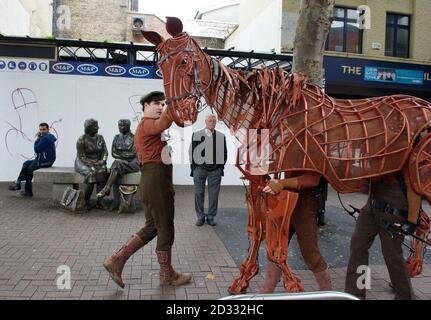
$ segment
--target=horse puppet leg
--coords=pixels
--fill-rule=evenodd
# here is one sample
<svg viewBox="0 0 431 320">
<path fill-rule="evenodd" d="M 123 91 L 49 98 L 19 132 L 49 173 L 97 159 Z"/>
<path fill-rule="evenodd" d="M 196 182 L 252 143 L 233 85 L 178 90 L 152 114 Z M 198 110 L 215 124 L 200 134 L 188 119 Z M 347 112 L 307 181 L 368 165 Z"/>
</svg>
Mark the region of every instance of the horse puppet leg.
<svg viewBox="0 0 431 320">
<path fill-rule="evenodd" d="M 288 255 L 289 231 L 290 221 L 298 199 L 298 193 L 291 192 L 284 190 L 275 196 L 268 195 L 268 206 L 266 226 L 266 247 L 268 260 L 274 262 L 283 272 L 284 286 L 287 292 L 299 292 L 304 291 L 304 287 L 299 279 L 293 275 L 287 261 Z"/>
<path fill-rule="evenodd" d="M 415 277 L 421 274 L 423 269 L 423 260 L 425 248 L 425 243 L 413 238 L 411 241 L 411 247 L 413 251 L 409 256 L 407 260 L 407 264 L 409 272 L 410 277 Z M 415 234 L 416 236 L 430 242 L 431 228 L 431 221 L 429 217 L 425 211 L 422 211 L 420 217 L 420 223 L 416 230 Z"/>
<path fill-rule="evenodd" d="M 421 196 L 425 197 L 430 205 L 431 203 L 431 132 L 424 137 L 422 137 L 420 141 L 415 147 L 408 160 L 408 164 L 403 171 L 407 186 L 407 193 L 409 210 L 408 217 L 408 221 L 418 225 L 415 232 L 416 236 L 428 241 L 431 233 L 431 220 L 427 213 L 421 209 Z M 413 277 L 420 275 L 422 271 L 424 250 L 426 245 L 425 243 L 413 238 L 411 244 L 413 251 L 407 259 L 407 263 L 410 276 Z M 420 220 L 418 216 L 420 212 Z"/>
<path fill-rule="evenodd" d="M 259 265 L 257 261 L 260 245 L 265 236 L 264 234 L 265 226 L 265 211 L 263 206 L 262 195 L 261 197 L 262 191 L 260 185 L 255 182 L 251 181 L 249 189 L 246 195 L 248 211 L 248 222 L 247 229 L 249 240 L 248 256 L 242 263 L 240 269 L 240 274 L 233 282 L 228 291 L 231 295 L 245 293 L 250 281 L 259 271 Z"/>
</svg>

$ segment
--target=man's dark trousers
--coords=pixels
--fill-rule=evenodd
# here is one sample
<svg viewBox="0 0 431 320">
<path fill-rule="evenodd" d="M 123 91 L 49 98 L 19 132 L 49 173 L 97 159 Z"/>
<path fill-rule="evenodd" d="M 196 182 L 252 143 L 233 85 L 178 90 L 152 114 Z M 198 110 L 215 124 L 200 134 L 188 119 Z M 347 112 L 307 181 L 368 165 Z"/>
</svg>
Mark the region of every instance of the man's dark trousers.
<svg viewBox="0 0 431 320">
<path fill-rule="evenodd" d="M 28 160 L 24 162 L 21 170 L 18 177 L 17 182 L 25 181 L 25 192 L 29 194 L 32 194 L 32 183 L 33 175 L 34 171 L 35 171 L 41 168 L 43 166 L 39 166 L 37 158 L 33 160 Z M 50 165 L 45 166 L 48 167 L 52 165 Z"/>
<path fill-rule="evenodd" d="M 355 295 L 360 298 L 364 299 L 367 291 L 361 286 L 362 281 L 358 278 L 365 274 L 357 271 L 359 266 L 368 266 L 369 261 L 369 250 L 377 234 L 380 238 L 384 259 L 389 272 L 390 279 L 395 291 L 395 299 L 408 300 L 415 298 L 402 248 L 402 244 L 404 240 L 404 236 L 399 234 L 396 230 L 388 230 L 383 227 L 385 222 L 395 223 L 399 223 L 403 220 L 396 216 L 381 211 L 371 207 L 369 201 L 359 215 L 351 241 L 350 257 L 347 269 L 347 273 L 345 286 L 346 292 Z M 371 275 L 374 267 L 370 266 Z M 373 286 L 372 281 L 369 285 Z M 358 279 L 360 284 L 358 288 Z"/>
<path fill-rule="evenodd" d="M 207 170 L 200 166 L 197 166 L 193 171 L 193 177 L 195 189 L 195 210 L 197 215 L 197 219 L 204 219 L 205 215 L 204 212 L 204 208 L 205 186 L 206 180 L 208 180 L 208 193 L 209 197 L 208 220 L 213 220 L 217 214 L 218 204 L 218 198 L 219 194 L 222 175 L 222 169 L 218 168 L 212 171 Z"/>
</svg>

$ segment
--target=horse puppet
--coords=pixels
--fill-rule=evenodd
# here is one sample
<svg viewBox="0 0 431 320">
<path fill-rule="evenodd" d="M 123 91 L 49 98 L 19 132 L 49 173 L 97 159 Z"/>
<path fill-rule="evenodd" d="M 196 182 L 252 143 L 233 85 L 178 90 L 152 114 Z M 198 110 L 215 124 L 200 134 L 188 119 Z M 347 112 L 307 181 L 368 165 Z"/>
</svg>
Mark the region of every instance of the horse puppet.
<svg viewBox="0 0 431 320">
<path fill-rule="evenodd" d="M 243 144 L 238 150 L 236 166 L 250 183 L 246 195 L 248 211 L 248 228 L 249 244 L 248 255 L 240 267 L 240 274 L 228 289 L 231 294 L 245 293 L 250 281 L 259 271 L 257 257 L 260 244 L 265 238 L 267 257 L 282 269 L 285 289 L 290 292 L 303 291 L 303 285 L 292 273 L 287 262 L 290 219 L 298 197 L 297 193 L 284 190 L 277 195 L 264 194 L 262 190 L 271 176 L 277 178 L 283 173 L 286 177 L 303 172 L 320 173 L 338 193 L 363 191 L 366 180 L 395 172 L 402 172 L 406 178 L 409 204 L 419 202 L 422 196 L 431 203 L 431 116 L 431 104 L 421 99 L 404 95 L 398 95 L 356 100 L 332 99 L 317 86 L 307 84 L 305 78 L 300 75 L 292 75 L 278 67 L 257 69 L 247 72 L 226 67 L 222 62 L 204 53 L 195 40 L 183 31 L 182 23 L 178 18 L 167 17 L 166 30 L 173 38 L 163 39 L 157 32 L 143 31 L 144 37 L 155 45 L 160 57 L 158 64 L 162 73 L 169 114 L 178 126 L 190 125 L 196 121 L 202 97 Z M 257 147 L 269 147 L 270 152 L 260 152 L 267 155 L 259 158 L 250 151 L 250 141 L 257 143 Z M 409 210 L 408 222 L 415 225 L 418 220 L 419 210 Z"/>
</svg>

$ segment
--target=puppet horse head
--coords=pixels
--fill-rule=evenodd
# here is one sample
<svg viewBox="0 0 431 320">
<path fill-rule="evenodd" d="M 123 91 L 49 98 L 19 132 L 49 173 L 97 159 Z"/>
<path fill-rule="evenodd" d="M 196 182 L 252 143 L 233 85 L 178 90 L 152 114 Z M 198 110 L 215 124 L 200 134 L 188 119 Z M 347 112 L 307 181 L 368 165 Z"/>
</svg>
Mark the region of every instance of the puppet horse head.
<svg viewBox="0 0 431 320">
<path fill-rule="evenodd" d="M 205 59 L 204 54 L 197 43 L 183 30 L 182 22 L 177 18 L 171 17 L 167 17 L 166 30 L 173 37 L 166 40 L 161 37 L 158 33 L 151 31 L 143 31 L 143 36 L 150 42 L 156 46 L 156 50 L 159 54 L 159 67 L 163 77 L 165 94 L 167 98 L 168 112 L 177 125 L 182 127 L 186 125 L 190 125 L 196 121 L 200 103 L 200 99 L 203 94 L 203 89 L 201 75 L 201 70 L 202 60 Z"/>
</svg>

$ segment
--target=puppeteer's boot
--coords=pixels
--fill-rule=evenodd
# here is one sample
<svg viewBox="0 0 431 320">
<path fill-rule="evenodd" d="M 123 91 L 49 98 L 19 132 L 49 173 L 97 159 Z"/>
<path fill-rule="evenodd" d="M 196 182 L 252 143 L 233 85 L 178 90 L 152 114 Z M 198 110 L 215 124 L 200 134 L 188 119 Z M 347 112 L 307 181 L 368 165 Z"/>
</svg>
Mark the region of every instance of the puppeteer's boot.
<svg viewBox="0 0 431 320">
<path fill-rule="evenodd" d="M 282 274 L 282 270 L 278 267 L 276 263 L 273 262 L 268 260 L 266 266 L 265 273 L 265 277 L 263 287 L 259 292 L 261 294 L 268 294 L 273 293 L 277 285 L 281 278 Z"/>
<path fill-rule="evenodd" d="M 144 246 L 144 242 L 140 238 L 138 235 L 134 234 L 127 242 L 125 245 L 120 248 L 116 254 L 110 257 L 105 261 L 104 266 L 106 270 L 110 273 L 111 279 L 123 289 L 125 285 L 123 281 L 121 276 L 123 268 L 127 260 L 138 250 Z"/>
<path fill-rule="evenodd" d="M 156 254 L 160 265 L 160 285 L 168 285 L 177 286 L 189 283 L 192 277 L 191 274 L 185 273 L 177 273 L 173 268 L 171 264 L 171 248 L 167 251 L 160 251 L 156 250 Z"/>
<path fill-rule="evenodd" d="M 331 277 L 330 275 L 329 268 L 326 268 L 326 269 L 320 272 L 318 272 L 314 273 L 314 275 L 320 291 L 331 291 L 332 289 Z"/>
</svg>

